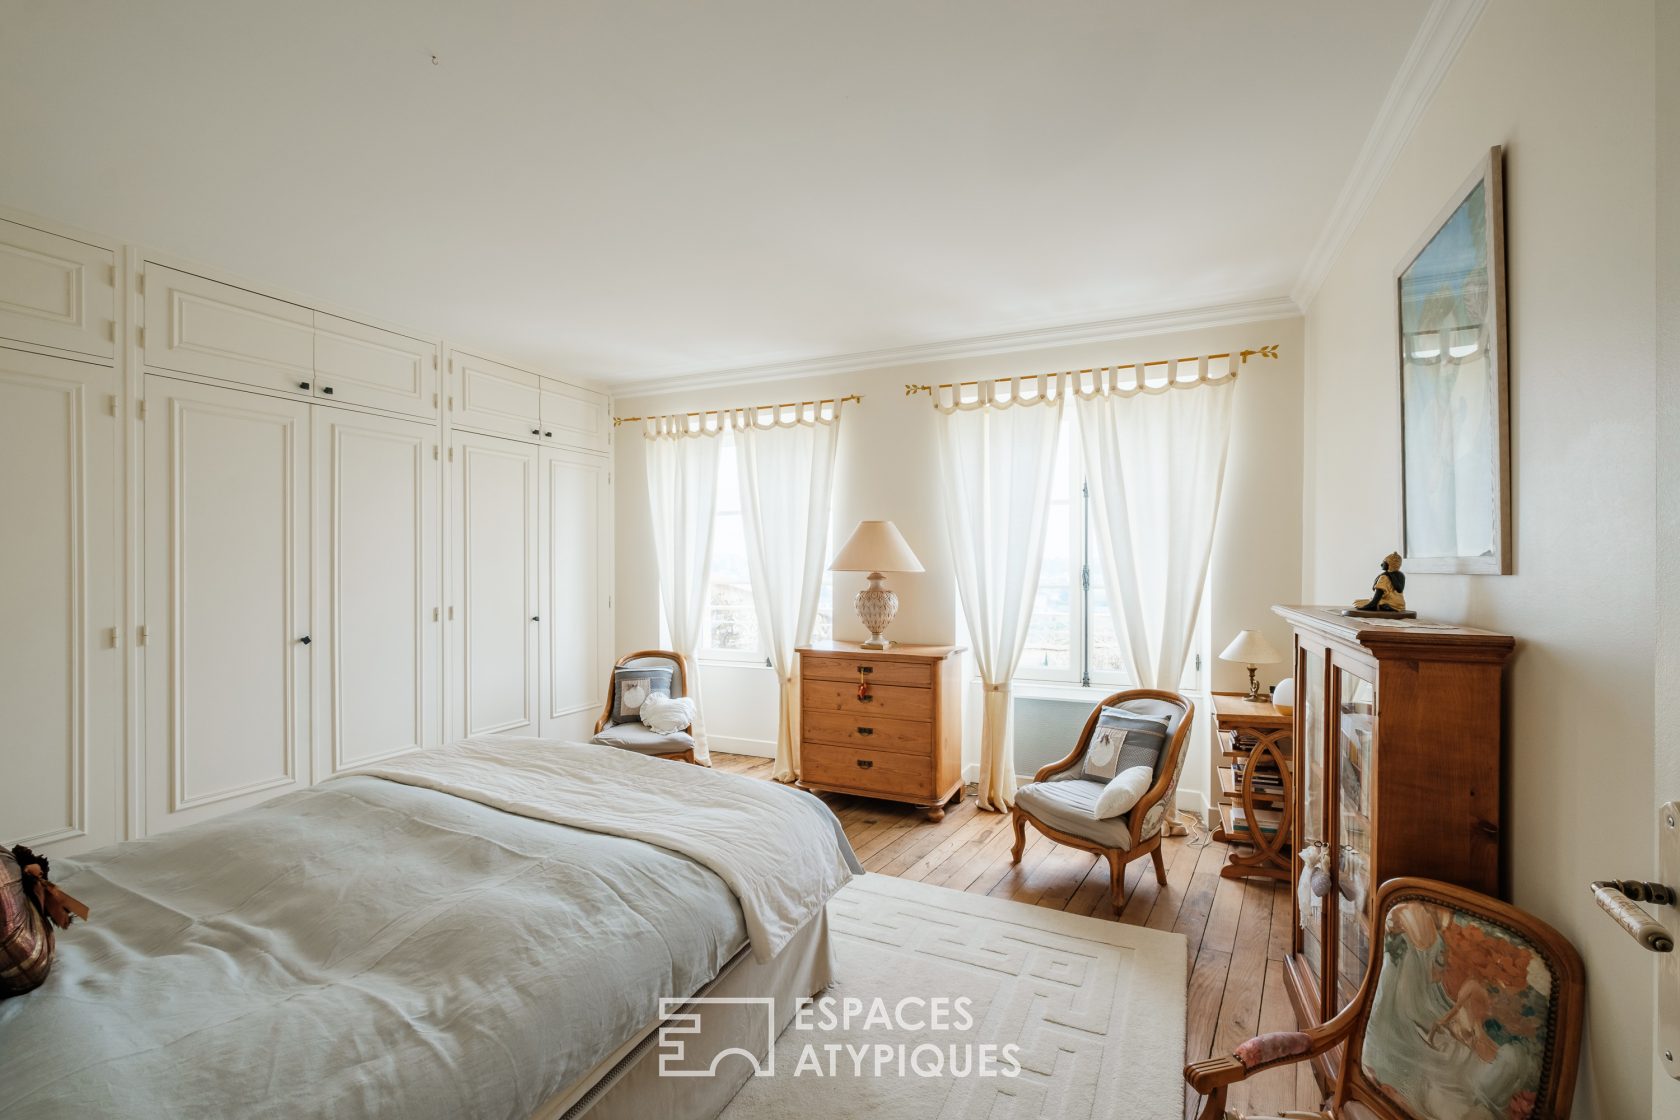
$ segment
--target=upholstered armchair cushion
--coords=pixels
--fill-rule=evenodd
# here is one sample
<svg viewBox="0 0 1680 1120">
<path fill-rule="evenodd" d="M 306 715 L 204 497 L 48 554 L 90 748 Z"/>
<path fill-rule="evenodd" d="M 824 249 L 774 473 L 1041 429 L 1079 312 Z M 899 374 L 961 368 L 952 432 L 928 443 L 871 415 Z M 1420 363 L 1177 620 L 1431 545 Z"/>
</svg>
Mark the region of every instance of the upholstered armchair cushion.
<svg viewBox="0 0 1680 1120">
<path fill-rule="evenodd" d="M 1081 778 L 1030 783 L 1016 791 L 1016 805 L 1050 828 L 1108 847 L 1124 850 L 1131 847 L 1129 814 L 1103 820 L 1096 816 L 1097 800 L 1105 788 L 1104 783 Z"/>
<path fill-rule="evenodd" d="M 594 736 L 593 742 L 649 755 L 676 754 L 692 749 L 694 740 L 687 730 L 663 734 L 656 732 L 637 721 L 607 725 Z"/>
<path fill-rule="evenodd" d="M 1387 912 L 1381 949 L 1385 953 L 1358 1057 L 1363 1074 L 1397 1105 L 1418 1115 L 1491 1115 L 1518 1120 L 1530 1117 L 1543 1090 L 1550 1032 L 1555 1029 L 1554 976 L 1544 951 L 1522 934 L 1441 901 L 1413 897 L 1398 902 Z"/>
</svg>

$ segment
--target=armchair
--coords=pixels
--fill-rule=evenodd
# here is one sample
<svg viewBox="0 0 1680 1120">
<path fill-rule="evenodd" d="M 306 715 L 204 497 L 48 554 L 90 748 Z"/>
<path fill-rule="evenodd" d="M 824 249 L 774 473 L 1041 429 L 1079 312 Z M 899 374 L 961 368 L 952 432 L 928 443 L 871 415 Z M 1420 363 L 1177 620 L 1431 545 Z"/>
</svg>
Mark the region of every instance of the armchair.
<svg viewBox="0 0 1680 1120">
<path fill-rule="evenodd" d="M 1373 1115 L 1381 1120 L 1439 1120 L 1446 1117 L 1489 1116 L 1507 1120 L 1562 1120 L 1569 1115 L 1577 1070 L 1584 998 L 1583 966 L 1576 949 L 1551 927 L 1513 906 L 1456 886 L 1416 877 L 1385 882 L 1375 898 L 1376 928 L 1382 940 L 1351 1003 L 1329 1022 L 1308 1031 L 1270 1033 L 1242 1043 L 1233 1054 L 1188 1064 L 1185 1079 L 1206 1101 L 1200 1120 L 1237 1116 L 1224 1110 L 1229 1087 L 1259 1073 L 1321 1055 L 1345 1045 L 1328 1113 L 1287 1114 L 1335 1120 Z"/>
<path fill-rule="evenodd" d="M 606 701 L 595 728 L 593 742 L 656 757 L 698 764 L 694 755 L 694 743 L 689 726 L 664 735 L 635 719 L 615 718 L 615 709 L 619 707 L 620 679 L 641 670 L 670 673 L 669 694 L 673 698 L 687 696 L 687 660 L 681 653 L 662 650 L 643 650 L 626 655 L 617 661 L 610 675 Z"/>
<path fill-rule="evenodd" d="M 1173 807 L 1195 706 L 1186 698 L 1174 692 L 1138 689 L 1112 694 L 1093 709 L 1071 754 L 1037 771 L 1034 781 L 1019 789 L 1011 813 L 1015 837 L 1011 862 L 1019 863 L 1025 847 L 1025 825 L 1029 823 L 1051 840 L 1102 855 L 1110 866 L 1112 910 L 1117 914 L 1125 908 L 1124 871 L 1128 862 L 1151 854 L 1159 883 L 1166 884 L 1166 872 L 1160 849 L 1165 815 Z M 1153 785 L 1128 812 L 1118 818 L 1098 819 L 1089 811 L 1102 784 L 1082 777 L 1081 768 L 1104 708 L 1116 707 L 1132 715 L 1166 720 L 1166 739 Z"/>
</svg>

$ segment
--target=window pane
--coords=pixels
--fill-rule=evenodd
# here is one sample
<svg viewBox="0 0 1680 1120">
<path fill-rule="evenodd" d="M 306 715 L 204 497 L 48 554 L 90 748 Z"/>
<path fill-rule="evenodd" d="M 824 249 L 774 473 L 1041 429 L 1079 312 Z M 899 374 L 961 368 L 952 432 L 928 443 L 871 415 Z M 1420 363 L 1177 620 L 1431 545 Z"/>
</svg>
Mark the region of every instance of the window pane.
<svg viewBox="0 0 1680 1120">
<path fill-rule="evenodd" d="M 832 640 L 834 612 L 832 574 L 825 573 L 822 584 L 817 613 L 812 635 L 812 642 L 820 643 Z"/>
<path fill-rule="evenodd" d="M 1047 671 L 1067 671 L 1075 667 L 1071 648 L 1075 585 L 1078 572 L 1078 560 L 1070 554 L 1072 543 L 1069 504 L 1065 501 L 1054 501 L 1048 511 L 1043 564 L 1028 631 L 1026 645 L 1018 671 L 1022 675 L 1043 675 Z"/>
<path fill-rule="evenodd" d="M 709 650 L 752 654 L 760 649 L 758 627 L 751 585 L 743 518 L 740 511 L 737 469 L 732 438 L 725 434 L 720 456 L 711 577 L 708 585 L 706 618 L 702 646 Z"/>
<path fill-rule="evenodd" d="M 1090 640 L 1090 668 L 1093 673 L 1119 673 L 1123 667 L 1120 638 L 1115 628 L 1108 598 L 1108 591 L 1100 582 L 1101 562 L 1092 551 L 1092 585 L 1089 601 L 1088 633 Z M 1093 541 L 1093 551 L 1097 543 Z"/>
</svg>

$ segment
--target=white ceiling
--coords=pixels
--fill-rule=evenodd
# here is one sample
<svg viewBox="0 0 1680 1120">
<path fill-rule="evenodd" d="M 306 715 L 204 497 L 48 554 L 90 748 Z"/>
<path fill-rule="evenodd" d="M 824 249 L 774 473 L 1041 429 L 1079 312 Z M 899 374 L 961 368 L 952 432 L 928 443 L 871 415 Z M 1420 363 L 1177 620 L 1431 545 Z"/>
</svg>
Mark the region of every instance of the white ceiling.
<svg viewBox="0 0 1680 1120">
<path fill-rule="evenodd" d="M 612 383 L 930 343 L 985 334 L 1286 295 L 1299 277 L 1429 5 L 1425 1 L 1086 0 L 756 0 L 567 2 L 122 0 L 0 0 L 0 202 L 565 372 Z"/>
</svg>

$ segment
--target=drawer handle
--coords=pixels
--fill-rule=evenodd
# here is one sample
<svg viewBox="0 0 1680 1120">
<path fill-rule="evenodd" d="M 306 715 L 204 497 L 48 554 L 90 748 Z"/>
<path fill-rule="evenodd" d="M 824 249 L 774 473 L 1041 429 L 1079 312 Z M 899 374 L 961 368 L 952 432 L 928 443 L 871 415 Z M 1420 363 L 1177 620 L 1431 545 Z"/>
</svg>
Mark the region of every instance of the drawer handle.
<svg viewBox="0 0 1680 1120">
<path fill-rule="evenodd" d="M 873 765 L 873 760 L 859 759 L 856 762 L 857 766 L 862 769 L 870 769 Z"/>
<path fill-rule="evenodd" d="M 875 730 L 871 727 L 860 726 L 856 728 L 857 734 L 861 736 L 872 736 Z"/>
</svg>

